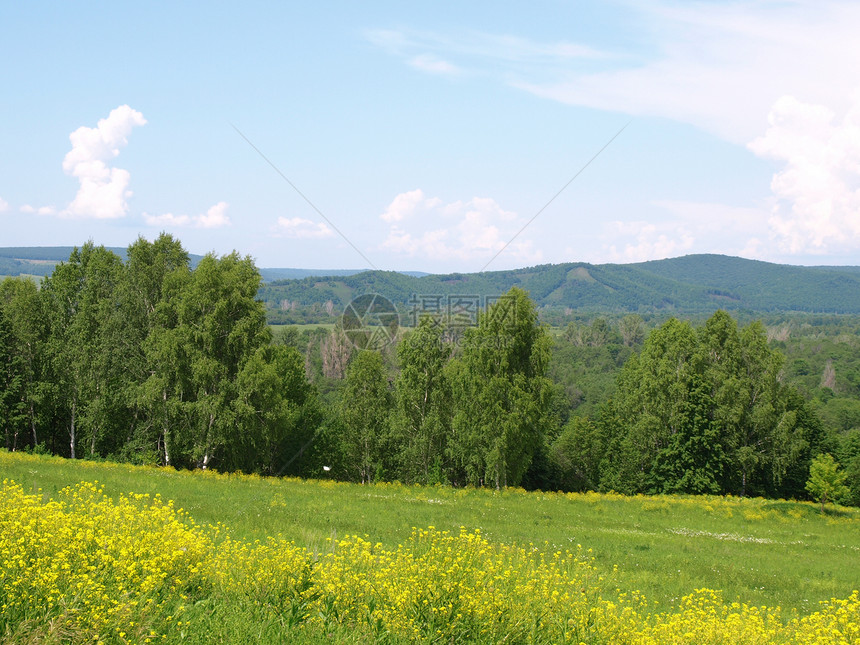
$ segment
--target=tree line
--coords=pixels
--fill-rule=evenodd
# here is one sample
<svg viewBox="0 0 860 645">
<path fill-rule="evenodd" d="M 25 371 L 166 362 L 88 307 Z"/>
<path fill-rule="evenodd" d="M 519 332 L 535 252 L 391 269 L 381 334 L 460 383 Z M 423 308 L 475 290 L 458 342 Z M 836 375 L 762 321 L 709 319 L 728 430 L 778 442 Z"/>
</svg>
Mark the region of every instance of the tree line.
<svg viewBox="0 0 860 645">
<path fill-rule="evenodd" d="M 273 345 L 262 305 L 255 300 L 261 278 L 250 257 L 206 255 L 192 271 L 186 250 L 168 234 L 151 243 L 141 238 L 129 247 L 126 263 L 109 250 L 89 243 L 76 250 L 39 286 L 31 280 L 7 279 L 0 286 L 0 360 L 3 366 L 3 393 L 0 415 L 7 449 L 33 448 L 71 457 L 102 458 L 191 468 L 215 464 L 226 470 L 270 471 L 282 454 L 312 435 L 320 415 L 312 388 L 304 375 L 304 358 L 292 348 Z"/>
<path fill-rule="evenodd" d="M 141 238 L 129 247 L 126 261 L 91 242 L 78 249 L 40 285 L 28 279 L 6 279 L 0 286 L 0 416 L 6 449 L 45 451 L 74 458 L 103 458 L 184 468 L 211 468 L 276 475 L 329 476 L 360 482 L 383 480 L 479 486 L 656 493 L 703 493 L 805 497 L 811 461 L 830 446 L 815 409 L 785 377 L 783 355 L 770 347 L 761 322 L 741 327 L 724 311 L 715 312 L 701 328 L 673 318 L 646 334 L 640 318 L 627 315 L 613 330 L 603 321 L 568 327 L 563 336 L 573 366 L 576 348 L 609 346 L 607 361 L 623 365 L 611 385 L 597 381 L 610 395 L 572 415 L 574 391 L 553 362 L 554 341 L 525 290 L 513 288 L 463 332 L 455 334 L 428 317 L 382 352 L 353 349 L 340 329 L 299 337 L 295 330 L 273 337 L 258 295 L 261 278 L 250 257 L 206 255 L 193 270 L 181 242 L 164 233 L 152 243 Z"/>
</svg>

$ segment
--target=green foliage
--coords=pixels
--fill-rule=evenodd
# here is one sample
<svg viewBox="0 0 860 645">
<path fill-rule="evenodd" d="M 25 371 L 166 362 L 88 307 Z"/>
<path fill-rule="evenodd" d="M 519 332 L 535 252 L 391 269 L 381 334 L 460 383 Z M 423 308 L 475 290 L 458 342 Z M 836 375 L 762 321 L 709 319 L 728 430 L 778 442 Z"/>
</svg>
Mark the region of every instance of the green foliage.
<svg viewBox="0 0 860 645">
<path fill-rule="evenodd" d="M 666 446 L 656 456 L 652 474 L 654 488 L 665 493 L 708 494 L 720 494 L 726 460 L 720 429 L 712 417 L 714 404 L 703 378 L 695 377 L 691 381 L 688 396 L 683 405 L 678 431 L 672 435 Z"/>
<path fill-rule="evenodd" d="M 450 446 L 451 457 L 465 481 L 474 485 L 487 484 L 497 488 L 519 484 L 531 463 L 537 447 L 546 437 L 552 388 L 545 376 L 550 357 L 551 339 L 538 323 L 535 307 L 524 290 L 513 288 L 480 318 L 478 327 L 467 329 L 463 340 L 461 356 L 451 367 L 455 409 Z"/>
<path fill-rule="evenodd" d="M 395 383 L 395 407 L 392 419 L 393 440 L 400 446 L 398 458 L 398 474 L 406 481 L 426 484 L 443 482 L 442 464 L 446 456 L 452 421 L 452 392 L 448 374 L 445 369 L 452 352 L 452 346 L 444 340 L 442 327 L 436 325 L 430 317 L 424 317 L 414 331 L 408 333 L 398 345 L 397 351 L 400 367 Z"/>
<path fill-rule="evenodd" d="M 842 471 L 838 462 L 828 453 L 817 455 L 810 464 L 809 478 L 806 484 L 806 489 L 815 500 L 820 502 L 822 511 L 827 502 L 840 502 L 850 494 L 850 490 L 845 484 L 847 474 Z"/>
<path fill-rule="evenodd" d="M 346 299 L 367 288 L 407 299 L 415 293 L 500 295 L 515 280 L 533 291 L 513 288 L 458 338 L 426 319 L 375 356 L 357 356 L 339 326 L 281 328 L 273 338 L 260 295 L 270 299 L 299 283 L 264 285 L 253 262 L 236 254 L 192 260 L 179 241 L 164 233 L 152 243 L 141 238 L 120 254 L 90 243 L 76 250 L 40 286 L 27 279 L 0 282 L 0 404 L 7 446 L 97 459 L 109 456 L 133 462 L 271 474 L 318 475 L 369 482 L 385 478 L 410 482 L 546 489 L 805 496 L 811 455 L 831 451 L 844 464 L 850 501 L 860 503 L 860 348 L 858 319 L 831 315 L 774 316 L 741 327 L 726 311 L 684 322 L 654 311 L 680 303 L 704 282 L 715 292 L 720 279 L 740 284 L 760 271 L 772 278 L 783 268 L 709 256 L 654 263 L 622 266 L 560 265 L 484 274 L 416 277 L 384 272 L 308 279 L 300 289 L 277 302 L 284 313 L 314 307 L 334 320 Z M 557 313 L 567 298 L 593 304 L 608 294 L 615 299 L 605 314 Z M 552 306 L 565 327 L 551 331 L 537 322 Z M 622 313 L 635 297 L 652 298 L 641 314 Z M 830 280 L 826 273 L 812 268 L 803 275 Z M 306 289 L 327 291 L 321 303 Z"/>
<path fill-rule="evenodd" d="M 698 332 L 688 323 L 672 319 L 650 333 L 640 354 L 631 356 L 618 376 L 615 399 L 605 407 L 600 424 L 577 426 L 581 428 L 596 428 L 587 437 L 597 440 L 601 452 L 599 483 L 594 480 L 596 458 L 590 457 L 590 487 L 623 492 L 662 492 L 802 495 L 802 473 L 812 451 L 821 441 L 820 424 L 794 389 L 781 381 L 782 356 L 768 348 L 763 327 L 756 322 L 739 331 L 734 320 L 725 312 L 716 312 Z M 561 455 L 574 449 L 569 439 L 555 447 L 556 463 L 576 462 L 575 455 Z"/>
<path fill-rule="evenodd" d="M 389 441 L 388 419 L 391 395 L 382 356 L 378 352 L 363 350 L 355 355 L 347 371 L 343 403 L 344 434 L 341 441 L 347 466 L 352 476 L 363 484 L 379 479 L 384 471 L 387 445 Z"/>
<path fill-rule="evenodd" d="M 75 249 L 67 262 L 58 265 L 52 275 L 45 280 L 42 291 L 45 298 L 51 329 L 47 350 L 52 371 L 56 378 L 58 399 L 68 432 L 69 455 L 74 459 L 81 448 L 91 456 L 115 450 L 121 441 L 113 421 L 123 413 L 121 398 L 126 367 L 121 350 L 122 321 L 116 310 L 115 293 L 122 276 L 123 265 L 119 257 L 102 246 L 98 247 L 89 242 L 80 249 Z"/>
<path fill-rule="evenodd" d="M 23 360 L 17 351 L 11 325 L 4 311 L 4 307 L 0 303 L 0 422 L 4 430 L 4 444 L 7 450 L 17 450 L 19 435 L 26 434 L 26 408 L 25 381 Z"/>
<path fill-rule="evenodd" d="M 2 401 L 15 399 L 15 416 L 5 426 L 10 447 L 43 446 L 55 453 L 99 459 L 108 455 L 136 463 L 161 463 L 170 465 L 296 473 L 309 466 L 315 432 L 322 424 L 320 407 L 305 374 L 304 358 L 294 349 L 272 345 L 262 304 L 255 299 L 261 279 L 250 258 L 205 256 L 192 271 L 189 256 L 178 241 L 163 233 L 152 243 L 140 238 L 121 255 L 90 243 L 72 251 L 67 262 L 60 262 L 40 289 L 30 280 L 5 280 L 0 287 L 2 348 L 14 361 L 15 381 L 0 382 Z"/>
<path fill-rule="evenodd" d="M 565 426 L 562 431 L 549 448 L 549 458 L 554 478 L 555 487 L 562 490 L 578 492 L 598 489 L 601 480 L 600 465 L 605 455 L 607 438 L 603 434 L 601 425 L 586 417 L 574 417 Z"/>
<path fill-rule="evenodd" d="M 280 345 L 265 345 L 258 348 L 244 364 L 237 376 L 237 397 L 234 403 L 236 423 L 243 431 L 231 436 L 224 464 L 228 470 L 259 471 L 272 475 L 293 475 L 303 472 L 303 462 L 309 456 L 307 452 L 315 438 L 320 421 L 320 412 L 313 389 L 305 376 L 303 358 L 296 349 Z"/>
</svg>

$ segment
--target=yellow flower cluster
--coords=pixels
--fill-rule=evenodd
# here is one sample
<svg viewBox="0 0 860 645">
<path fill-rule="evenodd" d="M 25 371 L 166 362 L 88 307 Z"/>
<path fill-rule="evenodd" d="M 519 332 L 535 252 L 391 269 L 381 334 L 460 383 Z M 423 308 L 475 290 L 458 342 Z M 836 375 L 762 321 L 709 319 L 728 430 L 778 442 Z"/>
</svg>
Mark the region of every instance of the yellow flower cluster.
<svg viewBox="0 0 860 645">
<path fill-rule="evenodd" d="M 860 597 L 857 592 L 846 599 L 825 603 L 819 611 L 804 617 L 783 617 L 780 609 L 724 603 L 719 593 L 702 588 L 684 598 L 674 611 L 655 612 L 639 594 L 610 593 L 610 581 L 602 578 L 587 550 L 554 551 L 547 546 L 491 544 L 478 530 L 453 534 L 430 527 L 414 530 L 409 538 L 392 550 L 355 535 L 332 541 L 326 554 L 315 554 L 284 540 L 248 543 L 232 539 L 224 527 L 199 528 L 185 514 L 157 496 L 129 495 L 114 501 L 105 496 L 98 484 L 86 483 L 61 491 L 56 500 L 46 502 L 4 479 L 0 493 L 0 634 L 23 640 L 115 642 L 181 641 L 201 615 L 194 605 L 216 606 L 227 615 L 231 605 L 254 608 L 255 616 L 275 618 L 285 640 L 305 629 L 313 633 L 352 632 L 373 640 L 446 642 L 625 643 L 640 645 L 664 643 L 819 644 L 860 643 Z"/>
<path fill-rule="evenodd" d="M 125 495 L 115 502 L 105 496 L 97 483 L 85 483 L 60 491 L 57 500 L 44 503 L 40 495 L 26 495 L 21 487 L 4 479 L 0 497 L 0 633 L 13 632 L 21 625 L 33 625 L 35 630 L 50 629 L 55 637 L 66 631 L 75 634 L 92 634 L 97 641 L 102 633 L 120 634 L 142 642 L 156 633 L 148 628 L 155 620 L 164 622 L 162 614 L 192 587 L 202 583 L 198 564 L 205 561 L 211 547 L 191 521 L 175 510 L 170 502 L 144 495 Z"/>
<path fill-rule="evenodd" d="M 355 535 L 338 541 L 332 551 L 320 559 L 315 579 L 321 620 L 367 624 L 379 635 L 390 633 L 408 638 L 489 641 L 552 641 L 588 632 L 589 608 L 597 599 L 594 583 L 598 582 L 596 571 L 583 553 L 559 552 L 548 554 L 532 546 L 491 545 L 477 530 L 454 535 L 432 528 L 414 529 L 409 539 L 390 552 Z"/>
</svg>

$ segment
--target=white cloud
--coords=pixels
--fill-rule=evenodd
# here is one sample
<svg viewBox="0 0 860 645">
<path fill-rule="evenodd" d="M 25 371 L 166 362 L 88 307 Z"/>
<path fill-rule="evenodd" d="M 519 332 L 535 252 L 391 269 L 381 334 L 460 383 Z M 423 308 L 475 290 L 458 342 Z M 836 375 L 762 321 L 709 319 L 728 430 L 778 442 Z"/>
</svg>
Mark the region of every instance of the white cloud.
<svg viewBox="0 0 860 645">
<path fill-rule="evenodd" d="M 291 218 L 279 217 L 276 226 L 276 231 L 286 237 L 300 239 L 318 239 L 327 238 L 333 236 L 334 232 L 329 226 L 322 222 L 318 223 L 303 218 L 297 217 Z"/>
<path fill-rule="evenodd" d="M 63 162 L 63 168 L 67 175 L 76 177 L 81 184 L 74 199 L 61 214 L 69 216 L 102 219 L 111 219 L 123 217 L 128 213 L 127 199 L 132 193 L 128 189 L 130 174 L 124 169 L 108 167 L 107 162 L 118 156 L 120 149 L 128 143 L 128 137 L 133 127 L 145 125 L 146 121 L 141 113 L 124 104 L 111 111 L 107 118 L 99 120 L 96 128 L 80 127 L 69 136 L 72 145 Z"/>
<path fill-rule="evenodd" d="M 590 262 L 635 262 L 676 256 L 691 253 L 714 253 L 778 261 L 784 260 L 772 242 L 774 236 L 769 225 L 770 212 L 767 208 L 672 200 L 662 200 L 651 203 L 659 209 L 650 220 L 614 221 L 603 227 L 601 251 L 591 256 Z"/>
<path fill-rule="evenodd" d="M 167 213 L 159 215 L 151 215 L 145 212 L 141 215 L 148 226 L 168 228 L 184 227 L 189 226 L 192 222 L 191 216 L 185 215 L 175 215 L 171 213 Z"/>
<path fill-rule="evenodd" d="M 417 209 L 428 209 L 437 207 L 442 201 L 437 198 L 427 199 L 420 188 L 397 195 L 386 210 L 380 217 L 385 221 L 391 223 L 400 221 L 414 214 Z"/>
<path fill-rule="evenodd" d="M 465 30 L 450 34 L 409 29 L 390 30 L 379 29 L 366 31 L 367 39 L 390 54 L 402 57 L 406 62 L 426 71 L 440 72 L 432 66 L 413 65 L 416 58 L 422 58 L 429 62 L 440 61 L 458 71 L 462 71 L 462 67 L 448 62 L 450 55 L 466 60 L 465 67 L 476 69 L 499 60 L 530 66 L 543 66 L 586 59 L 595 60 L 612 59 L 612 55 L 584 44 L 565 41 L 542 43 L 516 36 L 505 34 L 492 34 L 471 30 Z"/>
<path fill-rule="evenodd" d="M 4 212 L 8 210 L 9 209 L 9 205 L 7 201 L 5 201 L 1 196 L 0 199 L 0 212 Z"/>
<path fill-rule="evenodd" d="M 660 225 L 651 222 L 639 221 L 631 221 L 625 222 L 617 221 L 610 224 L 609 228 L 612 239 L 616 240 L 626 238 L 633 238 L 619 249 L 618 243 L 607 245 L 606 250 L 611 261 L 624 263 L 666 258 L 681 255 L 691 250 L 696 240 L 689 231 L 683 228 L 679 229 L 675 223 Z"/>
<path fill-rule="evenodd" d="M 769 126 L 764 136 L 756 138 L 748 146 L 756 155 L 784 163 L 784 167 L 772 177 L 771 188 L 776 201 L 769 222 L 782 250 L 791 254 L 804 253 L 821 254 L 829 252 L 860 249 L 860 92 L 854 94 L 854 102 L 840 122 L 835 122 L 836 114 L 826 106 L 804 103 L 791 96 L 784 96 L 775 103 L 768 118 Z"/>
<path fill-rule="evenodd" d="M 860 26 L 860 7 L 857 3 L 799 0 L 784 2 L 744 2 L 636 3 L 645 25 L 650 25 L 660 54 L 649 60 L 631 61 L 627 66 L 585 73 L 571 72 L 551 83 L 521 83 L 522 87 L 540 95 L 567 103 L 634 114 L 659 116 L 689 123 L 737 144 L 744 144 L 759 133 L 771 104 L 780 96 L 789 93 L 832 104 L 846 101 L 851 87 L 844 79 L 855 78 L 860 62 L 860 51 L 856 46 L 856 34 Z"/>
<path fill-rule="evenodd" d="M 523 262 L 536 262 L 542 258 L 542 253 L 534 249 L 531 241 L 516 240 L 505 247 L 523 224 L 515 213 L 504 210 L 494 199 L 476 197 L 466 201 L 457 201 L 445 204 L 438 198 L 429 198 L 419 189 L 397 195 L 380 218 L 390 224 L 389 233 L 380 248 L 402 255 L 437 260 L 470 260 L 480 262 L 488 260 L 504 248 L 506 254 Z"/>
<path fill-rule="evenodd" d="M 149 226 L 167 228 L 196 227 L 194 228 L 218 228 L 231 225 L 231 221 L 226 214 L 228 204 L 222 201 L 208 209 L 207 213 L 190 216 L 185 214 L 179 215 L 168 213 L 158 215 L 142 214 L 145 223 Z"/>
<path fill-rule="evenodd" d="M 198 226 L 202 228 L 218 228 L 230 225 L 230 220 L 226 213 L 228 206 L 226 202 L 222 201 L 209 208 L 206 214 L 195 217 L 195 221 Z"/>
<path fill-rule="evenodd" d="M 58 210 L 53 206 L 44 206 L 36 208 L 29 204 L 23 204 L 19 209 L 20 212 L 27 214 L 50 215 L 58 215 Z"/>
</svg>

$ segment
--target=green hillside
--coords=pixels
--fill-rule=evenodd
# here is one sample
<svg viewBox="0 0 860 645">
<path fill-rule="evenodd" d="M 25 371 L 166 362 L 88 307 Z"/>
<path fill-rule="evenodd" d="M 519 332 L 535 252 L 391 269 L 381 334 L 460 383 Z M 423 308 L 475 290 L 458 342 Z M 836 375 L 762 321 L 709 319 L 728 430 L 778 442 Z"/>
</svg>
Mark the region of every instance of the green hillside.
<svg viewBox="0 0 860 645">
<path fill-rule="evenodd" d="M 706 313 L 719 308 L 730 310 L 835 313 L 860 313 L 860 274 L 855 267 L 804 267 L 776 264 L 718 255 L 692 255 L 678 258 L 625 265 L 574 263 L 538 266 L 508 271 L 414 277 L 391 272 L 369 271 L 354 275 L 279 281 L 265 285 L 259 295 L 272 310 L 323 305 L 329 300 L 339 311 L 353 298 L 363 293 L 378 292 L 409 311 L 412 296 L 494 296 L 504 293 L 513 285 L 527 290 L 539 307 L 569 308 L 586 312 L 662 312 L 682 315 Z"/>
<path fill-rule="evenodd" d="M 412 272 L 259 268 L 264 283 L 259 296 L 267 305 L 272 322 L 320 322 L 327 314 L 326 309 L 339 312 L 359 294 L 378 292 L 394 302 L 402 314 L 416 310 L 409 302 L 416 296 L 441 296 L 443 304 L 451 296 L 486 298 L 501 295 L 515 285 L 528 291 L 538 307 L 605 313 L 639 312 L 684 315 L 709 313 L 719 308 L 736 311 L 769 312 L 860 313 L 860 266 L 808 267 L 777 264 L 720 255 L 706 254 L 630 264 L 597 264 L 579 263 L 549 264 L 513 270 L 465 274 L 429 275 Z M 67 260 L 74 247 L 0 247 L 0 275 L 49 276 L 58 262 Z M 108 249 L 125 259 L 125 249 L 117 247 Z M 202 256 L 191 255 L 191 263 L 194 267 Z"/>
</svg>

